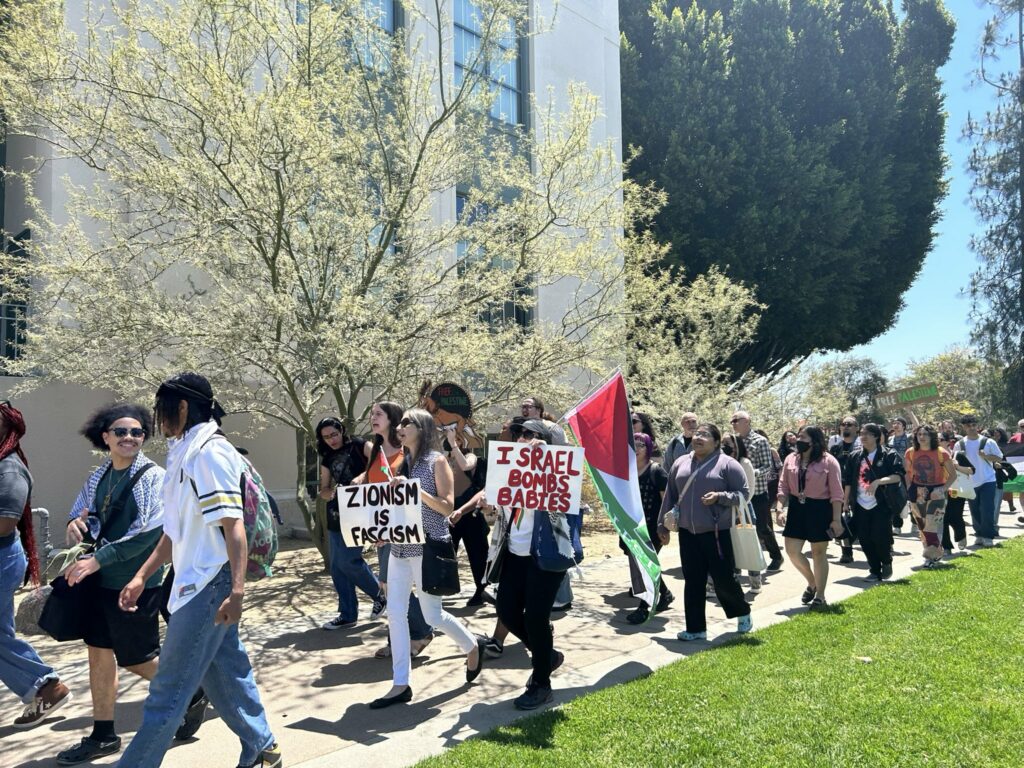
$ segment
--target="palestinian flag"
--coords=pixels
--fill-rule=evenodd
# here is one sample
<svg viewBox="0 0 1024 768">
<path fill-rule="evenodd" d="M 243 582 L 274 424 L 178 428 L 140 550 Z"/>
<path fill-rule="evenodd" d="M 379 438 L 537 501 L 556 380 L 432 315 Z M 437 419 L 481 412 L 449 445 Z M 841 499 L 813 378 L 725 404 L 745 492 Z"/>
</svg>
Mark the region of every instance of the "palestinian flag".
<svg viewBox="0 0 1024 768">
<path fill-rule="evenodd" d="M 640 567 L 643 585 L 634 585 L 634 594 L 653 608 L 657 603 L 661 573 L 660 563 L 650 540 L 641 501 L 631 419 L 631 409 L 621 372 L 617 371 L 613 376 L 566 414 L 565 419 L 578 445 L 584 448 L 587 468 L 607 513 L 615 528 Z"/>
<path fill-rule="evenodd" d="M 394 480 L 394 475 L 384 450 L 382 445 L 381 448 L 378 452 L 378 467 L 389 480 Z"/>
</svg>

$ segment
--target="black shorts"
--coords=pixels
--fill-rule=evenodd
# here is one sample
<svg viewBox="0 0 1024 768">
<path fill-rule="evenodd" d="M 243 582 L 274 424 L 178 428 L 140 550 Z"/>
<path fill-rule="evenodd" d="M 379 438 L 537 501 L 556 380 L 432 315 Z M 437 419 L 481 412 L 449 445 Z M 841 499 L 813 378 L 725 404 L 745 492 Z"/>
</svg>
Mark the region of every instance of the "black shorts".
<svg viewBox="0 0 1024 768">
<path fill-rule="evenodd" d="M 832 505 L 830 499 L 815 499 L 807 498 L 802 504 L 797 497 L 791 495 L 786 515 L 786 522 L 783 533 L 784 537 L 816 543 L 830 541 L 832 537 L 828 530 L 833 520 Z"/>
<path fill-rule="evenodd" d="M 93 609 L 85 626 L 83 640 L 88 646 L 113 650 L 118 666 L 131 667 L 158 657 L 160 645 L 158 618 L 162 591 L 160 587 L 143 590 L 137 603 L 138 609 L 134 612 L 122 611 L 118 603 L 120 590 L 99 588 L 92 593 Z"/>
</svg>

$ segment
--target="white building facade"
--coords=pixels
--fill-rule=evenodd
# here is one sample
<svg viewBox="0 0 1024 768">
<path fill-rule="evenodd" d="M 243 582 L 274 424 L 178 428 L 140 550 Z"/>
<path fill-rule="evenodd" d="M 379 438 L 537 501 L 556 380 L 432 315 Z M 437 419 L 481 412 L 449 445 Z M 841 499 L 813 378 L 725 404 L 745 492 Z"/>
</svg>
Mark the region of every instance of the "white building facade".
<svg viewBox="0 0 1024 768">
<path fill-rule="evenodd" d="M 530 0 L 530 34 L 515 42 L 519 56 L 495 80 L 498 97 L 491 115 L 496 119 L 519 123 L 531 130 L 530 94 L 540 94 L 541 101 L 564 96 L 572 83 L 581 83 L 600 98 L 603 113 L 592 136 L 596 143 L 611 141 L 621 149 L 618 0 Z M 34 475 L 33 506 L 49 508 L 52 518 L 63 520 L 89 471 L 98 461 L 77 432 L 91 410 L 112 399 L 111 393 L 67 384 L 48 384 L 12 400 L 25 414 L 29 432 L 23 443 Z M 251 439 L 240 439 L 285 513 L 289 525 L 302 530 L 302 520 L 295 510 L 295 435 L 291 430 L 270 428 Z M 65 163 L 47 162 L 34 171 L 35 192 L 54 220 L 60 224 L 65 195 L 61 180 L 81 172 Z M 22 233 L 33 216 L 26 203 L 24 191 L 14 177 L 9 177 L 2 190 L 2 228 L 13 237 Z M 5 167 L 18 170 L 36 166 L 35 158 L 45 157 L 44 148 L 31 139 L 8 134 L 0 161 Z M 459 67 L 459 47 L 471 42 L 472 24 L 461 23 L 473 9 L 473 0 L 448 0 L 452 22 L 453 67 Z M 4 305 L 0 318 L 0 355 L 15 355 L 23 307 Z M 533 311 L 546 318 L 559 318 L 566 312 L 557 289 L 541 289 Z M 379 11 L 383 25 L 402 24 L 406 15 L 399 0 L 365 0 Z M 448 221 L 458 215 L 461 199 L 455 187 L 439 198 L 436 214 Z M 67 3 L 67 22 L 73 29 L 81 25 L 78 3 Z M 224 424 L 228 432 L 240 434 L 246 429 L 245 418 L 229 417 Z M 7 397 L 19 380 L 0 376 L 0 397 Z M 63 540 L 63 521 L 53 527 L 56 539 Z M 434 7 L 434 0 L 404 0 L 422 3 L 425 9 Z M 161 462 L 162 454 L 153 450 L 152 457 Z"/>
</svg>

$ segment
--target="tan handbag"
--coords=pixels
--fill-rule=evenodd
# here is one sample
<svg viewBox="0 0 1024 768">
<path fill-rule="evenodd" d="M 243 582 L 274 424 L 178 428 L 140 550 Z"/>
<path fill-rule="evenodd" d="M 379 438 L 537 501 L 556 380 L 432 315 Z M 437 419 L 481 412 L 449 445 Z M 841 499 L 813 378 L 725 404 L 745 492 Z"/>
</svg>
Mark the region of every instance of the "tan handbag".
<svg viewBox="0 0 1024 768">
<path fill-rule="evenodd" d="M 677 506 L 667 511 L 664 516 L 662 522 L 663 526 L 668 530 L 672 532 L 678 531 L 678 516 L 677 507 L 682 501 L 686 493 L 689 489 L 695 477 L 695 471 L 692 470 L 693 465 L 691 462 L 691 473 L 681 492 L 677 501 Z"/>
</svg>

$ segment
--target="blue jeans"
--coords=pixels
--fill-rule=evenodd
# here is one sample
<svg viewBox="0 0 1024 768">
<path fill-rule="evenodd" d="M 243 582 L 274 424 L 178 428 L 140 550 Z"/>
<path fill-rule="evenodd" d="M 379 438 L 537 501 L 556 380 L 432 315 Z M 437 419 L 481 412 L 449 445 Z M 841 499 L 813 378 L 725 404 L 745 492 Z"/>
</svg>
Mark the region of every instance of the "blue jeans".
<svg viewBox="0 0 1024 768">
<path fill-rule="evenodd" d="M 432 633 L 432 628 L 425 620 L 420 603 L 416 595 L 411 595 L 409 600 L 408 621 L 410 638 L 415 641 L 423 640 Z M 390 545 L 385 545 L 378 550 L 379 565 L 381 581 L 387 584 L 388 576 L 388 566 L 390 558 Z"/>
<path fill-rule="evenodd" d="M 372 599 L 376 599 L 380 591 L 380 586 L 376 578 L 363 558 L 361 547 L 351 547 L 347 546 L 340 532 L 328 530 L 331 578 L 338 595 L 338 611 L 342 620 L 353 621 L 358 618 L 358 605 L 355 588 L 358 587 Z"/>
<path fill-rule="evenodd" d="M 157 675 L 151 682 L 144 708 L 142 725 L 117 764 L 122 768 L 156 768 L 160 765 L 195 691 L 201 686 L 224 722 L 239 737 L 242 747 L 238 764 L 247 765 L 255 762 L 261 751 L 271 746 L 274 742 L 256 686 L 250 661 L 239 638 L 238 625 L 218 625 L 213 623 L 218 609 L 231 590 L 230 566 L 226 567 L 198 594 L 172 614 L 161 654 Z"/>
<path fill-rule="evenodd" d="M 14 607 L 14 593 L 22 586 L 27 566 L 27 559 L 16 531 L 13 542 L 0 548 L 0 681 L 26 704 L 32 701 L 41 687 L 50 681 L 59 679 L 53 668 L 43 663 L 31 645 L 15 636 Z"/>
<path fill-rule="evenodd" d="M 993 481 L 975 487 L 976 498 L 968 500 L 974 531 L 977 537 L 992 539 L 998 535 L 998 521 L 1000 496 L 995 482 Z"/>
</svg>

